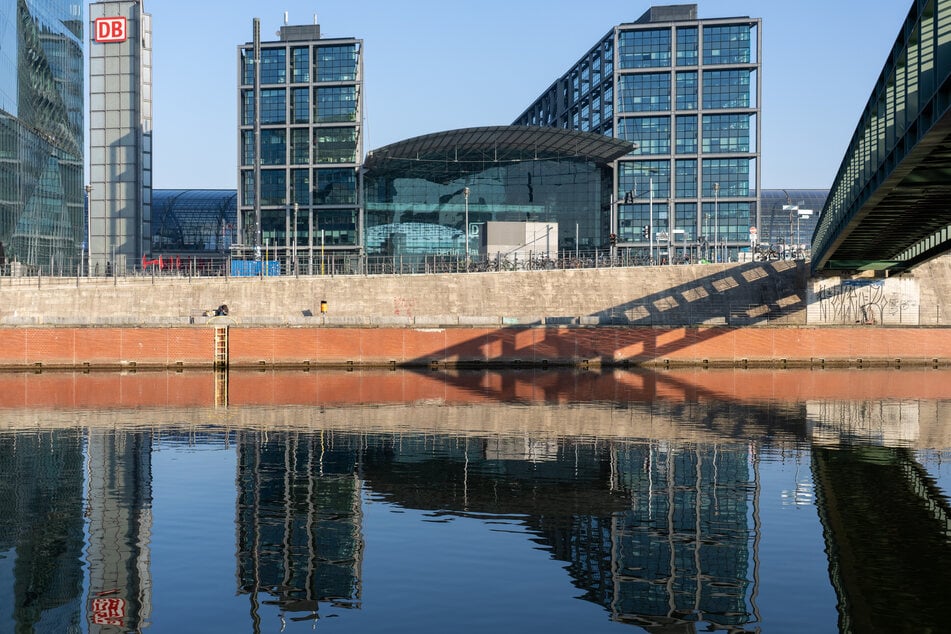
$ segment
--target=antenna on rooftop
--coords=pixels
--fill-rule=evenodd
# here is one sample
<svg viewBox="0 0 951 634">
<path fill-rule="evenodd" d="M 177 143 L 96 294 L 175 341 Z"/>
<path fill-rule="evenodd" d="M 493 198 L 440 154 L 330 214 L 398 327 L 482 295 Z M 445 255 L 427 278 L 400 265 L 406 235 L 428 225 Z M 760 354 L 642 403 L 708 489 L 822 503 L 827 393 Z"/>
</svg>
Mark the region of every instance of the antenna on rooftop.
<svg viewBox="0 0 951 634">
<path fill-rule="evenodd" d="M 289 23 L 289 13 L 290 12 L 286 11 L 284 13 L 284 24 L 286 27 Z"/>
</svg>

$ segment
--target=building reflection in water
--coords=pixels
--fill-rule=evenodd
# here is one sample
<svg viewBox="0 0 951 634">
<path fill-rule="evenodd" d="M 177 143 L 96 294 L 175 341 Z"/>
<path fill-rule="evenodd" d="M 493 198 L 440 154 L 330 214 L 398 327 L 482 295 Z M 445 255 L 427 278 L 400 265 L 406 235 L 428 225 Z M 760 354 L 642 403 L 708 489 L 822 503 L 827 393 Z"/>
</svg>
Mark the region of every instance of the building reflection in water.
<svg viewBox="0 0 951 634">
<path fill-rule="evenodd" d="M 359 607 L 363 542 L 361 528 L 361 481 L 358 471 L 361 438 L 356 436 L 337 436 L 320 432 L 313 434 L 241 431 L 236 436 L 238 448 L 237 487 L 237 524 L 239 592 L 250 597 L 252 619 L 258 629 L 261 603 L 277 605 L 282 616 L 288 612 L 292 620 L 317 619 L 321 601 L 339 607 Z"/>
<path fill-rule="evenodd" d="M 754 452 L 744 443 L 716 445 L 565 439 L 536 444 L 525 438 L 472 438 L 402 435 L 395 437 L 367 437 L 361 469 L 368 489 L 403 507 L 462 514 L 519 516 L 552 554 L 568 564 L 567 569 L 585 599 L 603 605 L 615 620 L 637 624 L 649 631 L 692 631 L 698 620 L 742 631 L 745 624 L 759 621 L 754 604 L 757 487 Z"/>
<path fill-rule="evenodd" d="M 30 433 L 0 435 L 0 631 L 36 632 L 80 632 L 81 626 L 83 574 L 82 551 L 84 540 L 83 497 L 84 438 L 81 429 L 34 431 Z"/>
<path fill-rule="evenodd" d="M 88 436 L 87 496 L 88 538 L 86 557 L 89 575 L 87 605 L 89 620 L 89 632 L 115 632 L 117 627 L 127 631 L 138 631 L 148 625 L 151 612 L 152 580 L 151 576 L 150 547 L 152 528 L 152 476 L 151 469 L 152 435 L 150 431 L 118 431 L 107 429 L 90 429 Z"/>
</svg>

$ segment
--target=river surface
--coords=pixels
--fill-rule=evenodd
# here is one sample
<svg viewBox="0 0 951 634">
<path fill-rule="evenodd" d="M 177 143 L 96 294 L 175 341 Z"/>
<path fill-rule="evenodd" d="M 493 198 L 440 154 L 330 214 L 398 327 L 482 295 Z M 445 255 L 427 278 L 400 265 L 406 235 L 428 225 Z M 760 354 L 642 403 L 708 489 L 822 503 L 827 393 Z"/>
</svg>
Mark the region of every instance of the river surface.
<svg viewBox="0 0 951 634">
<path fill-rule="evenodd" d="M 940 632 L 951 628 L 951 372 L 923 369 L 416 372 L 412 371 L 48 373 L 0 374 L 0 632 L 628 632 Z"/>
</svg>

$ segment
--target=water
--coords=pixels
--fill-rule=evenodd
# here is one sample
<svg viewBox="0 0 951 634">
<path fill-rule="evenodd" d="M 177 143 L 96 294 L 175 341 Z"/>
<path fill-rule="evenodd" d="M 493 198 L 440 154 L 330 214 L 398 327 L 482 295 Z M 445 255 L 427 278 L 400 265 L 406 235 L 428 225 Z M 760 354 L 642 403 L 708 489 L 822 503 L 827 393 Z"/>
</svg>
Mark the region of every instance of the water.
<svg viewBox="0 0 951 634">
<path fill-rule="evenodd" d="M 54 374 L 0 374 L 0 632 L 487 632 L 839 632 L 946 631 L 951 563 L 951 432 L 947 372 L 907 370 L 588 372 L 369 372 Z"/>
</svg>

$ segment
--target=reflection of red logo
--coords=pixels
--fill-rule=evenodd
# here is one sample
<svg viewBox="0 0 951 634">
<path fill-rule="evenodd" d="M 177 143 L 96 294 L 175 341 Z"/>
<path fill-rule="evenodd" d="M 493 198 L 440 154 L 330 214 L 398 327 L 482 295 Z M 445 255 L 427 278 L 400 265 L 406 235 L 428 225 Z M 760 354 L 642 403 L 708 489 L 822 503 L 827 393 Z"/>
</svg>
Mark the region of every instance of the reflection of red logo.
<svg viewBox="0 0 951 634">
<path fill-rule="evenodd" d="M 126 600 L 121 598 L 97 598 L 92 600 L 90 610 L 90 619 L 93 624 L 119 626 L 123 626 L 126 615 Z"/>
<path fill-rule="evenodd" d="M 123 42 L 127 39 L 127 23 L 125 17 L 106 17 L 95 19 L 95 41 L 100 43 Z"/>
</svg>

